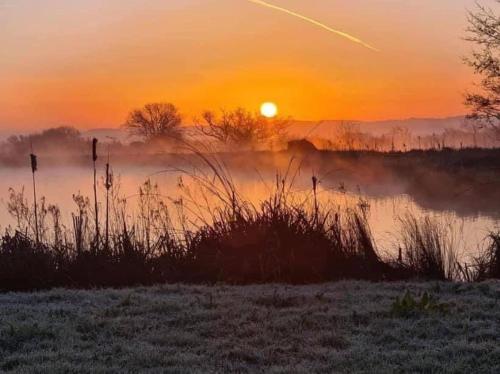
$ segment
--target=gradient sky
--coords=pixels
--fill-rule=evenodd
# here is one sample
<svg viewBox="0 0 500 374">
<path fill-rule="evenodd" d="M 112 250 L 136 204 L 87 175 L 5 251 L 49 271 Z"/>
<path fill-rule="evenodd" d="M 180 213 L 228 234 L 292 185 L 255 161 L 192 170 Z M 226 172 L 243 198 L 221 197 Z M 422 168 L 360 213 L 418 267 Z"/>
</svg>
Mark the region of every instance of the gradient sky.
<svg viewBox="0 0 500 374">
<path fill-rule="evenodd" d="M 381 50 L 377 53 L 291 16 L 261 7 L 243 0 L 0 0 L 0 128 L 29 129 L 68 124 L 84 128 L 117 126 L 123 122 L 128 111 L 147 102 L 170 101 L 178 105 L 189 121 L 203 110 L 242 106 L 255 111 L 263 101 L 276 101 L 282 114 L 301 119 L 348 119 L 371 120 L 395 118 L 452 116 L 465 113 L 463 94 L 471 85 L 473 78 L 470 69 L 462 64 L 462 57 L 472 49 L 462 38 L 466 27 L 466 9 L 474 9 L 474 0 L 268 0 L 356 36 Z"/>
</svg>

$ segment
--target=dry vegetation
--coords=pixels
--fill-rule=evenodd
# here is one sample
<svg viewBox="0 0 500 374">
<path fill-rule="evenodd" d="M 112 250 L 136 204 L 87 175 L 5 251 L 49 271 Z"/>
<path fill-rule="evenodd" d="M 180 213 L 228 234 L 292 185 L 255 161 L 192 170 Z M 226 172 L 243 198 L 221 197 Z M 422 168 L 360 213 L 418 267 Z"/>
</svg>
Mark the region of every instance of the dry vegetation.
<svg viewBox="0 0 500 374">
<path fill-rule="evenodd" d="M 498 306 L 500 283 L 492 281 L 478 284 L 446 283 L 386 283 L 342 282 L 311 286 L 266 285 L 262 286 L 193 286 L 177 285 L 117 290 L 77 291 L 59 289 L 33 294 L 0 294 L 0 367 L 2 371 L 66 373 L 70 372 L 107 373 L 142 372 L 163 373 L 232 372 L 318 373 L 333 372 L 387 373 L 392 372 L 450 373 L 455 372 L 498 373 L 500 369 L 500 310 Z"/>
</svg>

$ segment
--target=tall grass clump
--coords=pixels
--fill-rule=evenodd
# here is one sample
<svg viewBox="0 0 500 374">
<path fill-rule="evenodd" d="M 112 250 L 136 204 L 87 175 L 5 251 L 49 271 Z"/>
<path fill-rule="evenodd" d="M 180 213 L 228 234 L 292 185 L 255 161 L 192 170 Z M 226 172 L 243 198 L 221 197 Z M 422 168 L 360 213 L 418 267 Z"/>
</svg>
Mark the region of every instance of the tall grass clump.
<svg viewBox="0 0 500 374">
<path fill-rule="evenodd" d="M 445 224 L 427 216 L 420 218 L 416 218 L 413 214 L 408 214 L 401 219 L 401 226 L 400 257 L 397 261 L 414 276 L 423 279 L 448 280 L 452 280 L 456 278 L 458 274 L 458 255 L 453 236 L 449 229 Z"/>
<path fill-rule="evenodd" d="M 213 224 L 205 226 L 196 232 L 189 241 L 188 252 L 192 258 L 192 273 L 195 281 L 242 283 L 276 282 L 305 283 L 347 278 L 370 279 L 382 279 L 387 276 L 367 230 L 365 221 L 355 212 L 351 212 L 344 221 L 338 215 L 330 216 L 321 212 L 316 214 L 303 207 L 290 206 L 275 198 L 271 198 L 260 205 L 259 209 L 236 207 L 236 215 L 233 209 L 223 209 L 218 211 L 214 217 Z"/>
<path fill-rule="evenodd" d="M 500 232 L 492 233 L 488 236 L 489 243 L 481 252 L 478 256 L 474 257 L 471 264 L 467 264 L 460 268 L 463 278 L 470 281 L 483 281 L 489 279 L 500 279 Z"/>
<path fill-rule="evenodd" d="M 256 206 L 244 199 L 223 164 L 216 159 L 205 156 L 204 161 L 217 176 L 209 180 L 206 175 L 188 174 L 208 188 L 219 201 L 218 208 L 211 210 L 210 220 L 195 232 L 188 235 L 187 252 L 191 260 L 189 272 L 195 281 L 242 283 L 273 282 L 308 283 L 347 278 L 370 279 L 382 279 L 390 277 L 391 273 L 378 254 L 367 223 L 361 212 L 351 211 L 340 213 L 328 208 L 322 208 L 317 199 L 318 181 L 314 176 L 311 188 L 312 200 L 300 201 L 294 198 L 292 190 L 295 175 L 291 169 L 291 162 L 283 176 L 277 175 L 276 183 L 268 198 Z"/>
</svg>

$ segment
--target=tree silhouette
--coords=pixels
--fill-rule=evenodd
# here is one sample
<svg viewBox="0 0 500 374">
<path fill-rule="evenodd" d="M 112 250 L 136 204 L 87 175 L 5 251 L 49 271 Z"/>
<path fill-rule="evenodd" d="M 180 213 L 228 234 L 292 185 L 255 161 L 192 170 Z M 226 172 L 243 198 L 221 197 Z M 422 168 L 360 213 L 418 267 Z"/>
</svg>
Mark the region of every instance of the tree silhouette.
<svg viewBox="0 0 500 374">
<path fill-rule="evenodd" d="M 146 105 L 141 109 L 137 109 L 130 112 L 124 126 L 128 129 L 131 134 L 137 135 L 149 140 L 177 140 L 181 139 L 183 134 L 182 127 L 182 117 L 176 107 L 170 103 L 151 103 Z"/>
<path fill-rule="evenodd" d="M 490 9 L 478 4 L 476 12 L 469 12 L 469 27 L 467 30 L 468 34 L 466 40 L 475 44 L 479 49 L 472 52 L 472 56 L 465 61 L 474 69 L 474 72 L 482 77 L 480 84 L 480 90 L 475 93 L 468 93 L 466 96 L 466 104 L 471 107 L 472 111 L 468 117 L 486 126 L 491 126 L 499 137 L 500 135 L 500 16 Z M 495 1 L 500 4 L 500 0 Z"/>
<path fill-rule="evenodd" d="M 222 111 L 220 115 L 210 111 L 205 112 L 203 115 L 204 123 L 199 126 L 200 131 L 206 136 L 222 144 L 235 146 L 252 147 L 266 143 L 270 143 L 284 135 L 287 127 L 288 121 L 281 119 L 269 119 L 263 116 L 253 113 L 241 108 L 230 111 Z"/>
</svg>

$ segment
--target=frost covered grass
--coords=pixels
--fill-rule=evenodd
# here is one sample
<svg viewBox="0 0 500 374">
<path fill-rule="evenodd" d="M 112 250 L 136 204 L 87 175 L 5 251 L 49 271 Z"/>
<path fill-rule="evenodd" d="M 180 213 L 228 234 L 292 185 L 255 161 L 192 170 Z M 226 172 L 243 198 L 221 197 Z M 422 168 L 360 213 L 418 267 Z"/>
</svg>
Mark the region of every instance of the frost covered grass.
<svg viewBox="0 0 500 374">
<path fill-rule="evenodd" d="M 500 282 L 466 283 L 427 282 L 423 283 L 373 283 L 348 281 L 318 285 L 298 286 L 276 285 L 248 286 L 200 286 L 170 285 L 114 290 L 72 290 L 58 289 L 37 293 L 10 293 L 0 295 L 0 370 L 16 372 L 101 372 L 112 373 L 135 372 L 165 372 L 182 373 L 205 372 L 273 372 L 277 373 L 344 372 L 386 373 L 391 372 L 461 372 L 500 373 Z"/>
</svg>

